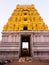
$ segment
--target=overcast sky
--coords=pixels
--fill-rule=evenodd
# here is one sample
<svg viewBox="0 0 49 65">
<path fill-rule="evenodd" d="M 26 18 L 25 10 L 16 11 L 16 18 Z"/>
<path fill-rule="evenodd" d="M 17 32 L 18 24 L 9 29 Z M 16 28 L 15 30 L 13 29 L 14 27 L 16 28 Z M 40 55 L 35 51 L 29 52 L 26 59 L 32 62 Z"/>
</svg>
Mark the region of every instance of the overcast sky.
<svg viewBox="0 0 49 65">
<path fill-rule="evenodd" d="M 22 4 L 20 5 L 24 4 L 25 5 L 34 4 L 36 8 L 40 14 L 43 19 L 44 19 L 45 23 L 49 26 L 49 0 L 0 0 L 0 41 L 2 37 L 1 34 L 1 33 L 3 29 L 4 24 L 7 24 L 5 23 L 9 20 L 8 19 L 11 15 L 11 14 L 15 8 L 17 4 Z"/>
</svg>

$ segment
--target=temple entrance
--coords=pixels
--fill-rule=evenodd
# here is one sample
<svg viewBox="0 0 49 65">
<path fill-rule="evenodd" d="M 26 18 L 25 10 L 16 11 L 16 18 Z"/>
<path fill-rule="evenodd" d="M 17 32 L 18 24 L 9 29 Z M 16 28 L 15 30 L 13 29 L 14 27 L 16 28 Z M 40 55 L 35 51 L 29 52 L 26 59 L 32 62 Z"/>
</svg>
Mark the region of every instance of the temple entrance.
<svg viewBox="0 0 49 65">
<path fill-rule="evenodd" d="M 26 35 L 23 36 L 22 34 L 21 39 L 21 55 L 22 57 L 26 56 L 30 56 L 30 36 L 29 35 L 25 36 Z"/>
</svg>

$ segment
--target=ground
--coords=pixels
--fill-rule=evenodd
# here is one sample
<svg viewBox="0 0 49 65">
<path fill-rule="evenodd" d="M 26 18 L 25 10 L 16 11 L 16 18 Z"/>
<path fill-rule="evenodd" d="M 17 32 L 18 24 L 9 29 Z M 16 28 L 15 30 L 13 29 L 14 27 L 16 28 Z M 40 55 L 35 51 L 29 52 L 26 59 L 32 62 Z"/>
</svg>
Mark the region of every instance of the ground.
<svg viewBox="0 0 49 65">
<path fill-rule="evenodd" d="M 28 57 L 26 58 L 23 57 L 22 59 L 22 57 L 18 60 L 20 61 L 14 61 L 6 65 L 49 65 L 49 60 L 44 61 L 40 60 L 32 60 L 31 56 L 29 59 Z"/>
</svg>

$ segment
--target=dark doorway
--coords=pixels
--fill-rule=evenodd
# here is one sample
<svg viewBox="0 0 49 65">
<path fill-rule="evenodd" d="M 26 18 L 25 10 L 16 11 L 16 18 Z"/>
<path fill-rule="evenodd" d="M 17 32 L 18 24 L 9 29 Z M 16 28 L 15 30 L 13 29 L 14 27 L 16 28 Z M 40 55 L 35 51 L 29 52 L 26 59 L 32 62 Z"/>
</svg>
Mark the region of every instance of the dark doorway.
<svg viewBox="0 0 49 65">
<path fill-rule="evenodd" d="M 24 26 L 23 30 L 28 30 L 27 27 L 28 26 Z"/>
<path fill-rule="evenodd" d="M 22 57 L 26 56 L 30 56 L 30 36 L 28 35 L 26 36 L 21 36 L 21 55 Z"/>
</svg>

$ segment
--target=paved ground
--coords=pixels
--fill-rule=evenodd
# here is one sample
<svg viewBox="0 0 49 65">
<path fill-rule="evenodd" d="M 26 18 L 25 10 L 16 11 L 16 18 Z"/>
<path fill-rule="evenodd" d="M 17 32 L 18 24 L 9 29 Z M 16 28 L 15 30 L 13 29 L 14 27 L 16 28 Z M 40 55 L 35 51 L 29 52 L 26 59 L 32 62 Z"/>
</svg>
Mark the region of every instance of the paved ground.
<svg viewBox="0 0 49 65">
<path fill-rule="evenodd" d="M 22 57 L 18 60 L 20 61 L 16 61 L 16 60 L 8 64 L 5 65 L 49 65 L 49 61 L 44 61 L 38 60 L 40 61 L 34 60 L 33 61 L 31 57 L 27 58 L 22 58 Z"/>
<path fill-rule="evenodd" d="M 15 61 L 6 65 L 49 65 L 49 62 L 40 62 L 36 61 L 30 62 L 17 62 Z"/>
</svg>

